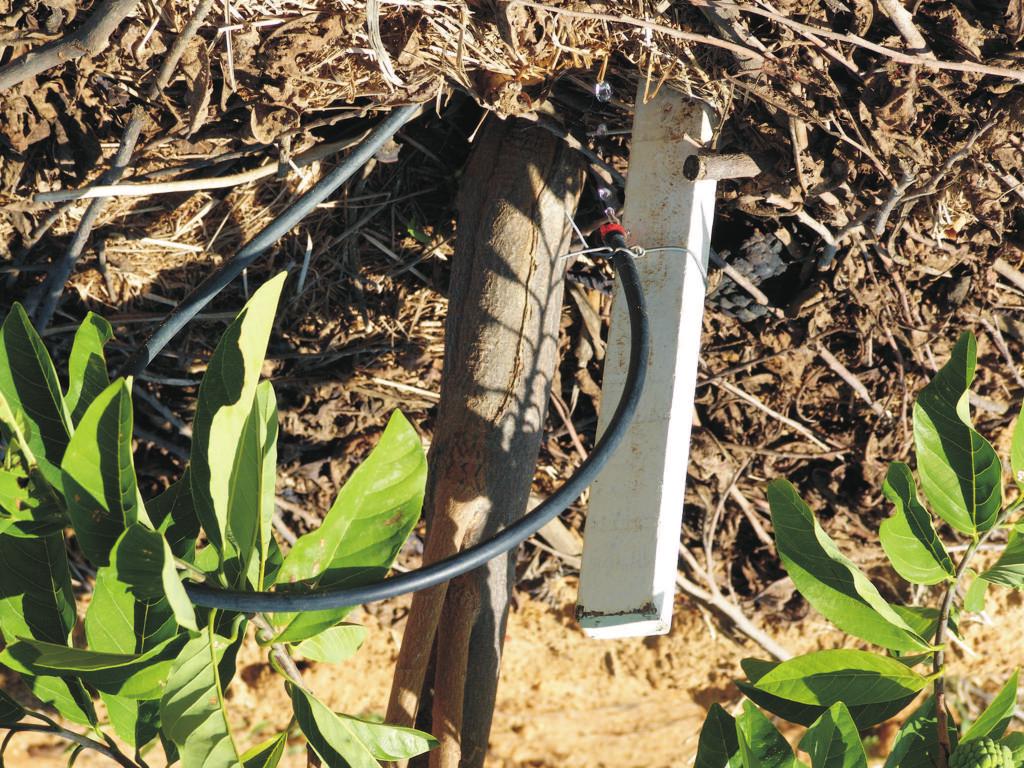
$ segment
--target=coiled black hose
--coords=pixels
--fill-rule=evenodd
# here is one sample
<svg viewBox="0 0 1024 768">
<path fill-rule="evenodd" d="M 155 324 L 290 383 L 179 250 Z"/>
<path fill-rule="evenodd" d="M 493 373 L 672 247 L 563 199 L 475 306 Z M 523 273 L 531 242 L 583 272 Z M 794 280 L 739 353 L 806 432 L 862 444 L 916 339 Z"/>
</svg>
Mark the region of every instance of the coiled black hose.
<svg viewBox="0 0 1024 768">
<path fill-rule="evenodd" d="M 630 320 L 630 355 L 623 395 L 603 434 L 579 469 L 550 497 L 525 516 L 490 539 L 436 563 L 374 583 L 354 588 L 315 590 L 307 593 L 287 592 L 248 592 L 218 589 L 194 583 L 186 583 L 187 594 L 194 603 L 201 606 L 241 612 L 299 612 L 352 606 L 386 599 L 432 587 L 460 576 L 513 549 L 563 511 L 588 487 L 617 448 L 634 416 L 644 386 L 650 342 L 645 300 L 632 252 L 624 247 L 616 247 L 611 253 L 611 260 L 621 282 Z"/>
<path fill-rule="evenodd" d="M 634 416 L 643 389 L 650 343 L 645 301 L 636 266 L 619 228 L 606 237 L 609 255 L 622 286 L 630 323 L 630 356 L 623 394 L 604 432 L 585 461 L 554 494 L 528 514 L 493 537 L 441 561 L 377 582 L 353 588 L 315 590 L 308 592 L 249 592 L 219 589 L 196 583 L 186 583 L 187 596 L 198 606 L 242 612 L 301 612 L 359 605 L 426 589 L 456 578 L 515 548 L 567 508 L 592 482 L 619 445 Z M 396 109 L 336 168 L 197 287 L 131 356 L 121 370 L 134 376 L 142 372 L 176 333 L 252 262 L 362 166 L 389 139 L 420 110 L 418 104 Z"/>
</svg>

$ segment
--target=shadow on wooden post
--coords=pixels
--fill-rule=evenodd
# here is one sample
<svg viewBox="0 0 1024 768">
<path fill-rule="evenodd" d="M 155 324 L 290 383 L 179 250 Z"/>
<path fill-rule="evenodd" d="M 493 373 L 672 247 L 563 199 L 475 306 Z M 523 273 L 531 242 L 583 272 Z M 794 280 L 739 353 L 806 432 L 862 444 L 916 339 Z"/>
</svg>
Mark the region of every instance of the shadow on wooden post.
<svg viewBox="0 0 1024 768">
<path fill-rule="evenodd" d="M 458 197 L 458 235 L 452 269 L 440 405 L 430 454 L 425 509 L 428 525 L 424 562 L 439 560 L 490 536 L 525 513 L 543 432 L 544 418 L 556 361 L 565 264 L 558 258 L 570 248 L 568 216 L 574 212 L 583 183 L 583 166 L 576 154 L 548 132 L 521 121 L 502 122 L 491 117 L 476 140 Z M 430 768 L 481 767 L 486 757 L 515 562 L 507 555 L 451 583 L 415 594 L 403 639 L 389 704 L 388 722 L 410 726 L 424 719 L 419 707 L 432 690 L 434 699 L 429 728 L 442 743 L 430 756 Z"/>
</svg>

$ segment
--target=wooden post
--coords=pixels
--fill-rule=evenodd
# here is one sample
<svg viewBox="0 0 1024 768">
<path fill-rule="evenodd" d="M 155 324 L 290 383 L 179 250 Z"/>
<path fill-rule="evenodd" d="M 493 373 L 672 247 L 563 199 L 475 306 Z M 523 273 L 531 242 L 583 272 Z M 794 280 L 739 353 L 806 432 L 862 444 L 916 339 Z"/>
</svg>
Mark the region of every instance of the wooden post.
<svg viewBox="0 0 1024 768">
<path fill-rule="evenodd" d="M 622 445 L 592 486 L 586 526 L 577 615 L 583 630 L 592 637 L 607 638 L 668 633 L 671 622 L 690 432 L 716 186 L 714 181 L 685 181 L 683 164 L 710 138 L 711 128 L 706 107 L 666 88 L 647 104 L 642 103 L 642 84 L 635 113 L 624 215 L 631 242 L 647 248 L 670 247 L 674 250 L 643 255 L 637 263 L 647 300 L 652 344 L 646 386 L 633 424 Z M 617 294 L 613 309 L 603 378 L 602 403 L 616 403 L 621 395 L 629 354 L 629 325 L 621 294 Z M 603 430 L 612 409 L 603 407 L 598 430 Z"/>
<path fill-rule="evenodd" d="M 490 117 L 476 140 L 458 197 L 458 236 L 453 260 L 440 402 L 430 454 L 425 512 L 429 520 L 424 562 L 434 562 L 491 535 L 525 513 L 543 432 L 544 418 L 556 363 L 565 263 L 559 259 L 570 244 L 568 215 L 574 213 L 584 175 L 579 156 L 547 131 L 517 120 L 504 122 Z M 486 755 L 513 576 L 514 559 L 506 556 L 452 582 L 414 595 L 395 674 L 387 722 L 409 726 L 415 724 L 423 693 L 433 687 L 432 731 L 442 744 L 429 755 L 431 768 L 482 767 Z M 433 680 L 426 678 L 436 632 Z"/>
</svg>

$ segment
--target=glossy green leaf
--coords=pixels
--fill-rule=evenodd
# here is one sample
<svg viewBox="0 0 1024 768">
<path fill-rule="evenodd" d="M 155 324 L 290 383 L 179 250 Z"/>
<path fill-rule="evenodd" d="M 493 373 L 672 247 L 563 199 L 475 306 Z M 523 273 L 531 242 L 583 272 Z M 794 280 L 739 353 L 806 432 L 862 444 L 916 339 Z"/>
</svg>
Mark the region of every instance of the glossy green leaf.
<svg viewBox="0 0 1024 768">
<path fill-rule="evenodd" d="M 294 649 L 308 660 L 312 660 L 331 663 L 339 663 L 349 658 L 355 654 L 364 641 L 367 633 L 364 626 L 353 624 L 343 624 L 325 630 L 319 634 L 298 644 Z"/>
<path fill-rule="evenodd" d="M 796 702 L 766 693 L 758 689 L 755 685 L 763 676 L 776 667 L 781 662 L 771 662 L 755 659 L 745 659 L 740 662 L 750 682 L 734 681 L 744 695 L 764 710 L 791 722 L 805 726 L 809 726 L 825 712 L 827 707 Z M 918 694 L 914 693 L 893 701 L 881 704 L 854 705 L 847 708 L 860 731 L 885 721 L 896 715 L 912 703 Z"/>
<path fill-rule="evenodd" d="M 966 742 L 982 738 L 999 739 L 1004 733 L 1013 717 L 1017 706 L 1018 680 L 1019 671 L 1015 671 L 1009 680 L 978 718 L 971 725 L 964 734 L 961 741 Z"/>
<path fill-rule="evenodd" d="M 21 305 L 16 302 L 0 328 L 0 390 L 13 412 L 20 414 L 29 428 L 27 436 L 28 444 L 36 456 L 45 458 L 55 464 L 60 463 L 72 431 L 70 417 L 64 402 L 62 391 L 51 358 Z"/>
<path fill-rule="evenodd" d="M 411 729 L 371 722 L 333 712 L 309 692 L 288 684 L 297 723 L 310 744 L 326 765 L 348 766 L 352 768 L 378 768 L 380 760 L 391 761 L 410 758 L 428 751 L 438 744 L 429 734 Z"/>
<path fill-rule="evenodd" d="M 799 748 L 811 756 L 811 768 L 867 768 L 867 757 L 856 725 L 845 705 L 841 702 L 836 702 L 823 713 L 809 728 L 799 743 Z"/>
<path fill-rule="evenodd" d="M 981 574 L 981 578 L 991 583 L 1018 589 L 1024 588 L 1024 523 L 1018 523 L 1011 531 L 1007 544 L 997 560 L 992 566 Z"/>
<path fill-rule="evenodd" d="M 163 734 L 176 745 L 180 753 L 183 768 L 239 768 L 241 758 L 230 730 L 218 666 L 234 640 L 215 634 L 211 624 L 186 644 L 177 659 L 160 702 L 160 714 Z"/>
<path fill-rule="evenodd" d="M 140 500 L 133 461 L 132 442 L 133 421 L 130 382 L 118 379 L 97 396 L 85 412 L 68 446 L 61 465 L 69 516 L 75 528 L 77 538 L 88 558 L 97 566 L 107 566 L 114 544 L 127 527 L 140 519 Z"/>
<path fill-rule="evenodd" d="M 173 555 L 167 542 L 162 535 L 137 523 L 130 526 L 118 540 L 111 554 L 111 564 L 116 570 L 118 579 L 126 584 L 137 601 L 148 602 L 166 599 L 178 624 L 193 631 L 198 629 L 194 609 L 175 568 Z"/>
<path fill-rule="evenodd" d="M 26 714 L 24 707 L 12 698 L 4 691 L 0 689 L 0 727 L 12 725 L 20 721 Z"/>
<path fill-rule="evenodd" d="M 12 643 L 19 638 L 29 638 L 64 645 L 69 644 L 76 617 L 76 608 L 63 537 L 57 534 L 39 538 L 20 538 L 0 533 L 0 626 L 5 642 Z M 28 682 L 37 697 L 53 706 L 65 717 L 75 722 L 85 724 L 95 722 L 95 716 L 90 697 L 79 682 L 55 677 L 35 677 Z"/>
<path fill-rule="evenodd" d="M 884 494 L 896 506 L 893 516 L 882 522 L 879 533 L 882 546 L 897 572 L 906 580 L 917 584 L 930 585 L 952 580 L 955 569 L 952 561 L 935 531 L 930 516 L 918 500 L 913 477 L 908 466 L 899 461 L 890 465 L 883 487 Z"/>
<path fill-rule="evenodd" d="M 748 768 L 793 768 L 797 762 L 788 743 L 771 722 L 754 706 L 749 702 L 744 702 L 744 712 L 736 720 L 737 739 L 744 766 Z"/>
<path fill-rule="evenodd" d="M 895 659 L 855 649 L 835 649 L 809 653 L 781 663 L 758 680 L 755 687 L 765 692 L 791 701 L 828 707 L 840 700 L 848 705 L 885 704 L 905 697 L 921 690 L 930 680 Z"/>
<path fill-rule="evenodd" d="M 30 640 L 20 640 L 7 646 L 0 655 L 0 660 L 10 668 L 35 674 L 71 674 L 98 690 L 132 699 L 158 699 L 170 672 L 173 659 L 184 643 L 184 636 L 165 641 L 144 654 L 122 654 L 67 647 L 63 645 Z"/>
<path fill-rule="evenodd" d="M 377 446 L 346 482 L 320 527 L 300 538 L 286 557 L 277 579 L 278 585 L 300 589 L 353 587 L 382 578 L 394 560 L 420 515 L 426 479 L 426 459 L 419 436 L 403 415 L 395 410 Z M 285 626 L 277 641 L 298 642 L 313 636 L 341 620 L 351 608 L 275 617 L 275 623 Z"/>
<path fill-rule="evenodd" d="M 735 719 L 730 715 L 717 703 L 713 703 L 709 709 L 700 732 L 698 747 L 694 768 L 740 768 L 741 762 Z"/>
<path fill-rule="evenodd" d="M 233 555 L 227 537 L 232 477 L 242 434 L 251 411 L 279 297 L 286 275 L 282 273 L 267 282 L 257 290 L 218 342 L 200 386 L 193 429 L 191 471 L 192 494 L 196 511 L 210 542 L 225 556 Z"/>
<path fill-rule="evenodd" d="M 70 413 L 72 423 L 77 424 L 91 403 L 110 383 L 104 351 L 104 345 L 114 336 L 110 324 L 103 318 L 89 311 L 76 332 L 68 362 L 69 383 L 64 399 L 67 409 Z"/>
<path fill-rule="evenodd" d="M 955 346 L 949 361 L 920 393 L 914 407 L 914 431 L 918 469 L 925 494 L 933 511 L 957 530 L 970 535 L 988 530 L 995 522 L 1002 503 L 1001 464 L 991 444 L 971 427 L 969 407 L 969 388 L 974 378 L 976 359 L 976 340 L 972 334 L 964 332 Z"/>
<path fill-rule="evenodd" d="M 793 486 L 787 480 L 775 480 L 767 487 L 778 552 L 788 573 L 799 591 L 813 607 L 838 627 L 848 633 L 886 648 L 907 652 L 923 652 L 929 650 L 929 644 L 914 632 L 893 609 L 856 565 L 842 554 L 814 517 Z"/>
<path fill-rule="evenodd" d="M 181 477 L 173 483 L 162 493 L 145 503 L 145 508 L 155 529 L 164 535 L 173 554 L 178 557 L 190 558 L 194 555 L 196 541 L 199 531 L 199 523 L 192 500 L 189 470 L 187 466 Z"/>
<path fill-rule="evenodd" d="M 242 430 L 232 472 L 228 501 L 227 535 L 237 555 L 235 566 L 239 574 L 239 580 L 234 586 L 241 587 L 245 581 L 257 588 L 263 584 L 272 531 L 272 518 L 275 506 L 276 467 L 278 426 L 276 402 L 272 385 L 269 381 L 262 381 L 257 387 L 251 410 Z"/>
<path fill-rule="evenodd" d="M 284 732 L 247 751 L 241 758 L 244 768 L 277 768 L 286 748 L 288 734 Z"/>
<path fill-rule="evenodd" d="M 937 737 L 937 725 L 935 715 L 934 697 L 929 697 L 904 723 L 897 734 L 883 768 L 932 768 L 936 765 L 940 747 Z M 955 746 L 957 742 L 955 727 L 949 727 L 950 744 Z M 952 717 L 948 723 L 953 724 Z"/>
</svg>

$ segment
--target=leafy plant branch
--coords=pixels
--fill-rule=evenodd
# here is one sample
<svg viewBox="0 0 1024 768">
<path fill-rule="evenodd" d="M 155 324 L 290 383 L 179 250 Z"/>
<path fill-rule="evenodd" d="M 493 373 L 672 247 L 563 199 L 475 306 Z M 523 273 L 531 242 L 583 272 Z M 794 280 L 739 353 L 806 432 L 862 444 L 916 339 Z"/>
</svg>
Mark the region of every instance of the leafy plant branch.
<svg viewBox="0 0 1024 768">
<path fill-rule="evenodd" d="M 949 755 L 952 751 L 949 735 L 948 713 L 945 700 L 945 649 L 951 612 L 959 590 L 973 560 L 978 551 L 986 544 L 994 532 L 1002 529 L 1010 518 L 1024 506 L 1024 494 L 1001 512 L 993 526 L 979 536 L 975 536 L 968 544 L 957 566 L 954 580 L 949 583 L 943 595 L 934 638 L 935 651 L 933 659 L 934 689 L 936 721 L 936 734 L 941 750 L 937 756 L 938 768 L 947 768 Z"/>
<path fill-rule="evenodd" d="M 0 691 L 0 726 L 9 732 L 46 731 L 108 756 L 125 768 L 146 768 L 140 752 L 159 738 L 169 764 L 180 762 L 183 768 L 277 768 L 294 723 L 325 764 L 371 767 L 425 753 L 437 744 L 428 734 L 331 711 L 304 684 L 292 653 L 315 662 L 340 663 L 358 650 L 366 630 L 344 621 L 350 609 L 253 616 L 195 609 L 185 591 L 184 578 L 238 590 L 305 590 L 378 580 L 389 569 L 420 515 L 427 464 L 419 435 L 400 413 L 394 413 L 374 450 L 343 486 L 320 528 L 298 538 L 285 555 L 273 535 L 278 417 L 273 386 L 259 377 L 285 276 L 281 274 L 258 289 L 217 344 L 200 385 L 187 468 L 161 495 L 144 499 L 134 468 L 132 380 L 109 378 L 103 349 L 113 332 L 104 319 L 89 314 L 74 337 L 65 385 L 23 308 L 16 304 L 0 327 L 0 482 L 0 664 L 21 675 L 38 698 L 68 721 L 92 729 L 95 739 L 48 720 L 45 726 L 24 721 L 34 714 Z M 294 711 L 287 729 L 246 751 L 232 728 L 226 693 L 236 672 L 235 657 L 251 622 L 273 668 L 285 678 Z M 69 528 L 95 576 L 91 601 L 84 614 L 85 648 L 71 642 L 79 614 L 64 535 Z M 135 750 L 134 761 L 120 750 L 111 733 Z M 101 721 L 93 702 L 99 696 L 108 714 Z"/>
<path fill-rule="evenodd" d="M 776 545 L 782 563 L 799 592 L 823 617 L 851 636 L 883 649 L 882 653 L 846 648 L 813 652 L 780 662 L 746 658 L 741 664 L 746 678 L 735 683 L 748 700 L 736 718 L 715 704 L 708 713 L 699 741 L 696 768 L 792 768 L 800 762 L 761 709 L 807 728 L 798 747 L 811 756 L 811 768 L 868 768 L 859 732 L 904 711 L 930 684 L 933 694 L 905 719 L 885 761 L 884 768 L 1021 768 L 1024 764 L 1024 732 L 1006 732 L 1016 709 L 1018 680 L 1016 671 L 975 721 L 958 728 L 948 715 L 945 662 L 948 642 L 958 641 L 962 614 L 982 611 L 989 586 L 1024 589 L 1024 524 L 1007 522 L 1024 506 L 1024 418 L 1018 417 L 1011 446 L 1010 465 L 1020 493 L 1018 500 L 1004 506 L 1002 465 L 991 444 L 972 427 L 968 391 L 975 375 L 976 341 L 966 332 L 955 345 L 947 363 L 918 395 L 913 418 L 917 477 L 907 464 L 892 463 L 882 489 L 894 512 L 879 528 L 879 539 L 894 571 L 911 586 L 934 588 L 935 606 L 889 602 L 854 562 L 843 554 L 790 483 L 776 479 L 767 487 Z M 989 542 L 993 531 L 1009 528 L 1009 536 L 994 564 L 977 574 L 970 568 L 978 551 Z M 956 564 L 935 525 L 945 526 L 967 542 Z M 975 579 L 961 597 L 962 586 L 970 574 Z M 926 665 L 931 671 L 926 675 L 914 668 Z"/>
</svg>

